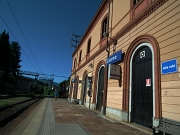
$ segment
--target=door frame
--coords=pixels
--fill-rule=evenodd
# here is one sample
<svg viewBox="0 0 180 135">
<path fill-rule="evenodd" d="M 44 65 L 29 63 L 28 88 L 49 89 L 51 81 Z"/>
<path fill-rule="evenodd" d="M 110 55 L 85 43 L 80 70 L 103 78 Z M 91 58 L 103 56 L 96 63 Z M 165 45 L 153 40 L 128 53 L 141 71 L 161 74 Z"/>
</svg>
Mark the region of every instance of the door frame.
<svg viewBox="0 0 180 135">
<path fill-rule="evenodd" d="M 154 73 L 155 75 L 154 70 L 154 51 L 152 45 L 149 43 L 143 42 L 145 43 L 142 43 L 136 47 L 134 51 L 131 56 L 130 61 L 130 78 L 129 82 L 130 80 L 129 86 L 130 90 L 129 88 L 129 122 L 132 122 L 132 113 L 131 115 L 132 109 L 132 99 L 131 101 L 132 97 L 132 66 L 134 57 L 137 51 L 141 48 L 146 46 L 150 48 L 152 55 L 152 89 L 153 93 L 152 91 L 153 97 L 153 117 L 155 117 L 155 78 Z M 152 127 L 153 125 L 153 120 L 152 122 Z"/>
<path fill-rule="evenodd" d="M 153 66 L 154 76 L 154 82 L 157 82 L 154 84 L 154 88 L 155 98 L 154 96 L 155 104 L 154 102 L 155 107 L 154 112 L 155 110 L 155 115 L 153 118 L 153 126 L 156 127 L 159 125 L 159 120 L 162 115 L 161 95 L 161 73 L 160 49 L 159 44 L 156 38 L 153 36 L 149 34 L 142 34 L 135 38 L 130 44 L 126 52 L 126 54 L 124 58 L 124 67 L 123 76 L 123 80 L 127 80 L 125 81 L 123 81 L 123 93 L 122 108 L 123 114 L 125 119 L 124 120 L 128 122 L 128 121 L 132 119 L 129 118 L 129 104 L 131 95 L 130 97 L 129 93 L 131 84 L 130 83 L 130 61 L 133 53 L 136 48 L 142 43 L 147 43 L 151 44 L 153 52 L 152 53 L 154 52 L 153 56 L 153 60 L 154 68 Z"/>
<path fill-rule="evenodd" d="M 78 90 L 79 82 L 79 77 L 77 76 L 76 75 L 74 85 L 74 89 L 73 98 L 76 99 L 77 99 Z"/>
<path fill-rule="evenodd" d="M 80 99 L 81 99 L 81 105 L 84 105 L 85 106 L 85 103 L 86 103 L 86 92 L 84 87 L 85 87 L 86 76 L 87 77 L 87 70 L 84 71 L 84 73 L 83 73 L 83 77 L 82 77 L 81 96 L 80 96 Z M 84 97 L 83 95 L 85 94 L 85 98 Z M 87 86 L 86 86 L 87 87 Z M 83 99 L 84 98 L 84 99 Z M 85 100 L 84 100 L 85 99 Z"/>
<path fill-rule="evenodd" d="M 85 106 L 86 101 L 86 97 L 87 87 L 87 81 L 86 83 L 88 75 L 87 77 L 87 75 L 84 77 L 83 86 L 82 84 L 83 88 L 82 101 L 83 101 L 82 104 L 83 105 Z"/>
<path fill-rule="evenodd" d="M 97 106 L 98 96 L 99 88 L 98 90 L 99 84 L 98 86 L 99 78 L 99 74 L 102 67 L 104 67 L 104 73 L 105 71 L 105 66 L 103 65 L 101 65 L 98 70 L 97 81 L 96 95 L 96 109 L 97 111 Z M 102 98 L 102 104 L 101 109 L 102 109 L 103 103 L 104 94 L 105 90 L 104 90 Z M 105 83 L 105 80 L 104 81 Z M 102 111 L 102 110 L 101 110 L 101 111 Z"/>
</svg>

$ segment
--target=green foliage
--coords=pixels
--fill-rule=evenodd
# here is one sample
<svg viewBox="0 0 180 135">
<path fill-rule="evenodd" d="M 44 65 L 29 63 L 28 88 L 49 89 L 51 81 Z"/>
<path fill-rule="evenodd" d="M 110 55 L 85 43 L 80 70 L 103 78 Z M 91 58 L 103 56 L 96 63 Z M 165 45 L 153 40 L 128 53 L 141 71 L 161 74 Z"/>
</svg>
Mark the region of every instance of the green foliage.
<svg viewBox="0 0 180 135">
<path fill-rule="evenodd" d="M 66 89 L 66 87 L 68 87 L 70 83 L 70 78 L 68 78 L 68 79 L 61 82 L 60 83 L 59 85 L 60 89 Z"/>
<path fill-rule="evenodd" d="M 54 90 L 53 92 L 50 86 L 44 86 L 44 95 L 49 95 L 53 96 L 54 94 Z"/>
<path fill-rule="evenodd" d="M 21 51 L 21 48 L 18 42 L 14 42 L 14 40 L 11 44 L 11 71 L 13 75 L 17 75 L 16 74 L 19 70 L 21 66 L 18 64 L 21 62 L 20 58 L 21 54 L 20 49 Z"/>
<path fill-rule="evenodd" d="M 11 83 L 12 84 L 16 83 L 15 82 L 15 77 L 13 75 L 9 75 L 8 78 L 7 82 Z"/>
<path fill-rule="evenodd" d="M 66 88 L 69 87 L 70 83 L 70 78 L 68 78 L 68 79 L 61 82 L 59 84 L 60 91 L 59 94 L 60 97 L 64 97 L 64 96 L 66 93 Z"/>
<path fill-rule="evenodd" d="M 44 83 L 41 83 L 39 80 L 37 84 L 31 84 L 30 89 L 30 93 L 33 94 L 44 94 L 44 90 L 43 86 L 44 88 Z"/>
<path fill-rule="evenodd" d="M 32 98 L 28 97 L 18 97 L 16 98 L 4 99 L 0 100 L 0 107 L 3 107 L 17 103 L 30 99 Z"/>
<path fill-rule="evenodd" d="M 13 84 L 15 84 L 17 72 L 19 71 L 21 66 L 18 64 L 22 61 L 20 60 L 21 52 L 21 48 L 18 42 L 13 41 L 11 44 L 9 41 L 9 34 L 4 31 L 0 35 L 0 71 L 3 71 L 3 74 L 0 79 L 0 87 L 2 88 L 7 82 Z"/>
<path fill-rule="evenodd" d="M 4 31 L 1 35 L 0 33 L 0 69 L 5 72 L 3 73 L 7 75 L 10 71 L 10 64 L 11 54 L 11 50 L 9 42 L 9 34 Z"/>
</svg>

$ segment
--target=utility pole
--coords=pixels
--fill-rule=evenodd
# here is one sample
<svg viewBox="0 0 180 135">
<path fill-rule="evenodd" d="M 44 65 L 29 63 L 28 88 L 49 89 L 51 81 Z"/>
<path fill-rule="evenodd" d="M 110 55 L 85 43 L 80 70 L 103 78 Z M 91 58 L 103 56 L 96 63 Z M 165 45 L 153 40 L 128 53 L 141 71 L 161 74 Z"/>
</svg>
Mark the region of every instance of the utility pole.
<svg viewBox="0 0 180 135">
<path fill-rule="evenodd" d="M 76 48 L 80 40 L 79 38 L 82 37 L 73 33 L 71 37 L 71 38 L 70 42 L 73 43 L 71 42 L 75 42 L 75 46 L 74 44 L 71 44 L 70 48 L 74 47 L 75 48 Z M 75 38 L 75 39 L 74 40 L 74 38 Z"/>
</svg>

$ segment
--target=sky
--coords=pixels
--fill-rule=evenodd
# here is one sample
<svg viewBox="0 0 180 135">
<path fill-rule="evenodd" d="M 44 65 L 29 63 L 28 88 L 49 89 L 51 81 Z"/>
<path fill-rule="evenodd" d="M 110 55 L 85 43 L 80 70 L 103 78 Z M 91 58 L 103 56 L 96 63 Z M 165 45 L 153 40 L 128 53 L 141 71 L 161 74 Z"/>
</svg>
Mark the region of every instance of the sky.
<svg viewBox="0 0 180 135">
<path fill-rule="evenodd" d="M 6 30 L 10 37 L 10 42 L 16 41 L 20 44 L 21 48 L 21 58 L 22 62 L 20 63 L 22 71 L 28 71 L 43 74 L 39 77 L 45 77 L 50 78 L 53 74 L 54 82 L 58 83 L 64 81 L 62 80 L 67 80 L 71 73 L 72 61 L 72 55 L 75 49 L 74 47 L 70 48 L 71 44 L 76 45 L 75 41 L 70 42 L 73 33 L 76 35 L 83 36 L 89 25 L 94 16 L 102 2 L 102 0 L 0 0 L 0 33 Z M 76 41 L 76 38 L 74 37 L 72 38 Z M 34 76 L 28 76 L 32 78 Z"/>
</svg>

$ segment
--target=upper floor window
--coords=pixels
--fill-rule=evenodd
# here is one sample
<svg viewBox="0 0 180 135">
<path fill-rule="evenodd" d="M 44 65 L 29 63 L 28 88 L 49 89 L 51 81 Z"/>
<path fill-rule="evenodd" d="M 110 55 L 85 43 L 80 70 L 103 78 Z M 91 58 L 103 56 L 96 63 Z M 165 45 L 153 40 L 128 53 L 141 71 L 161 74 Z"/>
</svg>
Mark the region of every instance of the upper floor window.
<svg viewBox="0 0 180 135">
<path fill-rule="evenodd" d="M 79 62 L 81 62 L 82 50 L 79 52 Z"/>
<path fill-rule="evenodd" d="M 74 60 L 74 68 L 76 68 L 77 64 L 76 57 Z"/>
<path fill-rule="evenodd" d="M 136 4 L 141 0 L 134 0 L 134 5 Z"/>
<path fill-rule="evenodd" d="M 104 36 L 103 34 L 107 32 L 108 32 L 107 29 L 107 17 L 106 17 L 103 22 L 102 25 L 102 29 L 101 38 L 105 37 Z"/>
<path fill-rule="evenodd" d="M 91 46 L 91 39 L 88 40 L 87 50 L 87 54 L 91 53 L 90 52 Z"/>
</svg>

